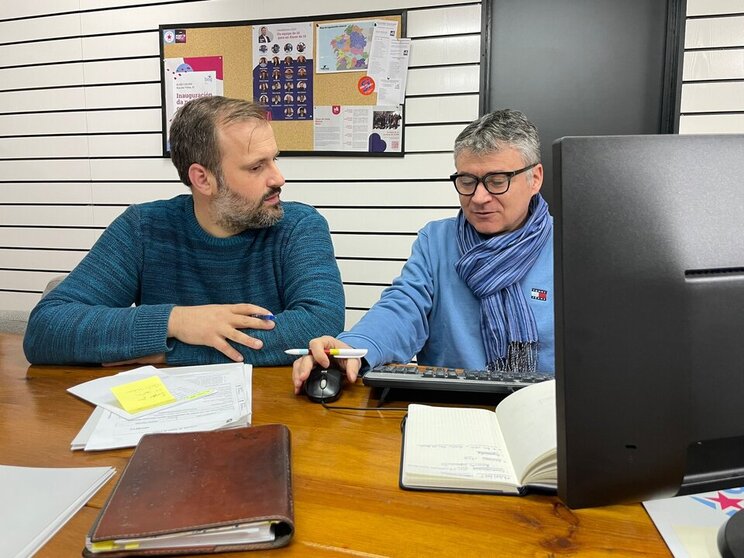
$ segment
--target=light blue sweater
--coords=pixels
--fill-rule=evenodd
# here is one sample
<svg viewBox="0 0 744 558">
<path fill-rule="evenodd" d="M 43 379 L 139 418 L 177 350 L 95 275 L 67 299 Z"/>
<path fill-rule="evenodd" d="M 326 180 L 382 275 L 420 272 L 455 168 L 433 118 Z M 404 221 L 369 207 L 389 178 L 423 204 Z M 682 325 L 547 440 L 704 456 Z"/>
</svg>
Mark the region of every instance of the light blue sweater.
<svg viewBox="0 0 744 558">
<path fill-rule="evenodd" d="M 480 328 L 480 303 L 457 273 L 454 266 L 460 255 L 457 245 L 456 218 L 450 218 L 429 223 L 420 231 L 412 249 L 412 253 L 399 276 L 383 293 L 380 299 L 349 332 L 342 333 L 337 337 L 353 347 L 369 349 L 366 359 L 371 367 L 388 362 L 408 362 L 415 354 L 420 364 L 461 368 L 485 369 L 486 359 Z M 551 234 L 534 265 L 521 282 L 521 287 L 536 320 L 539 334 L 537 372 L 554 375 L 553 252 L 552 226 Z"/>
<path fill-rule="evenodd" d="M 168 364 L 178 365 L 215 363 L 229 360 L 222 353 L 210 347 L 189 345 L 167 337 L 167 323 L 173 307 L 212 304 L 251 303 L 267 308 L 277 316 L 274 330 L 245 330 L 264 342 L 264 349 L 254 350 L 232 343 L 253 365 L 285 365 L 293 359 L 282 352 L 287 348 L 307 346 L 309 340 L 320 335 L 336 335 L 344 324 L 344 294 L 326 220 L 312 207 L 299 203 L 283 202 L 285 214 L 280 223 L 265 229 L 250 230 L 228 238 L 215 238 L 204 231 L 195 218 L 192 195 L 182 195 L 171 199 L 131 206 L 109 226 L 80 264 L 32 310 L 24 342 L 25 355 L 31 363 L 101 363 L 131 359 L 165 352 Z"/>
</svg>

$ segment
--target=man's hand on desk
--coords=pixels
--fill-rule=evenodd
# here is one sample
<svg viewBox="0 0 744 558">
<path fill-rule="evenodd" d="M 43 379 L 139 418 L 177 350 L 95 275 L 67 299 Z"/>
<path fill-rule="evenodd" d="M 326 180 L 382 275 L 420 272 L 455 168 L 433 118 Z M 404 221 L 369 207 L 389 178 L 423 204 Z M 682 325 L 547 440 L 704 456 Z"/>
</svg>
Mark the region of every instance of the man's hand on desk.
<svg viewBox="0 0 744 558">
<path fill-rule="evenodd" d="M 239 362 L 243 361 L 242 354 L 229 344 L 228 340 L 255 350 L 261 349 L 263 345 L 262 341 L 246 334 L 240 329 L 252 329 L 269 330 L 275 327 L 274 321 L 252 317 L 251 314 L 270 315 L 270 310 L 251 304 L 226 304 L 224 305 L 177 306 L 172 309 L 168 324 L 168 337 L 173 337 L 187 344 L 209 346 L 218 350 L 234 361 Z"/>
<path fill-rule="evenodd" d="M 310 340 L 308 347 L 311 354 L 301 357 L 294 361 L 292 374 L 294 386 L 294 393 L 299 394 L 305 381 L 316 364 L 326 368 L 330 366 L 330 357 L 324 352 L 328 349 L 348 349 L 352 347 L 337 339 L 329 336 L 324 336 Z M 340 369 L 345 371 L 348 380 L 351 384 L 355 382 L 361 367 L 361 359 L 355 358 L 346 358 L 344 359 L 336 359 L 335 366 Z"/>
</svg>

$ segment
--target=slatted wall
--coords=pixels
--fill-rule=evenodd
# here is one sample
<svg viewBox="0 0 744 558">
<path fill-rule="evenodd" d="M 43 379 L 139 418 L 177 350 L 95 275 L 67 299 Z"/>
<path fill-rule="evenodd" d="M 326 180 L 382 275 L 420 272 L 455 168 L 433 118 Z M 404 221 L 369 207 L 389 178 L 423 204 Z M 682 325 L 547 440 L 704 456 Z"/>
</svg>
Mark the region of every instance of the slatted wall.
<svg viewBox="0 0 744 558">
<path fill-rule="evenodd" d="M 405 158 L 323 157 L 280 157 L 280 166 L 288 181 L 283 191 L 284 200 L 299 200 L 316 206 L 329 222 L 347 296 L 347 327 L 354 323 L 398 273 L 408 255 L 417 230 L 429 220 L 456 214 L 457 196 L 444 178 L 453 171 L 451 148 L 454 138 L 465 124 L 478 116 L 481 2 L 449 0 L 384 0 L 373 3 L 357 0 L 282 1 L 208 0 L 37 0 L 33 2 L 3 2 L 0 6 L 0 309 L 27 310 L 34 306 L 49 279 L 76 266 L 107 225 L 130 204 L 172 196 L 188 190 L 181 185 L 169 160 L 161 158 L 158 24 L 262 19 L 398 9 L 407 9 L 407 36 L 413 38 L 406 101 Z"/>
<path fill-rule="evenodd" d="M 680 123 L 680 133 L 744 133 L 744 0 L 688 0 Z"/>
<path fill-rule="evenodd" d="M 372 5 L 361 0 L 272 1 L 218 0 L 36 0 L 32 2 L 5 1 L 0 4 L 0 309 L 30 310 L 49 279 L 74 267 L 108 224 L 130 204 L 171 196 L 185 191 L 169 161 L 160 157 L 160 95 L 157 27 L 161 23 L 247 20 L 399 9 L 408 9 L 407 34 L 413 41 L 406 104 L 406 157 L 396 159 L 288 157 L 279 160 L 288 182 L 282 197 L 314 204 L 329 221 L 347 295 L 347 327 L 354 323 L 398 272 L 407 257 L 417 230 L 427 221 L 455 214 L 458 199 L 444 177 L 453 172 L 451 146 L 456 133 L 478 114 L 481 2 L 449 0 L 379 0 Z M 680 131 L 684 133 L 744 132 L 744 0 L 688 0 Z"/>
</svg>

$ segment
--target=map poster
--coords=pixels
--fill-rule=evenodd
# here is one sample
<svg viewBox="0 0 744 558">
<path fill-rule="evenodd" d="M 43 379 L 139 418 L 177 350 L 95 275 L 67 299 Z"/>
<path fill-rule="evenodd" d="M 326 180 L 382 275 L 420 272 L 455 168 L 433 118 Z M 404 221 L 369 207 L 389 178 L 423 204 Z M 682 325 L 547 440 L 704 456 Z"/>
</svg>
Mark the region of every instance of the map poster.
<svg viewBox="0 0 744 558">
<path fill-rule="evenodd" d="M 254 101 L 266 107 L 272 120 L 292 121 L 313 120 L 313 83 L 312 74 L 313 62 L 312 58 L 313 44 L 312 23 L 306 23 L 253 25 L 253 93 Z"/>
<path fill-rule="evenodd" d="M 402 152 L 402 113 L 399 106 L 315 106 L 314 135 L 314 150 L 319 151 L 348 151 L 374 153 Z"/>
<path fill-rule="evenodd" d="M 316 37 L 317 53 L 316 74 L 356 71 L 367 71 L 370 51 L 375 24 L 375 20 L 359 20 L 355 21 L 338 22 L 318 24 Z"/>
</svg>

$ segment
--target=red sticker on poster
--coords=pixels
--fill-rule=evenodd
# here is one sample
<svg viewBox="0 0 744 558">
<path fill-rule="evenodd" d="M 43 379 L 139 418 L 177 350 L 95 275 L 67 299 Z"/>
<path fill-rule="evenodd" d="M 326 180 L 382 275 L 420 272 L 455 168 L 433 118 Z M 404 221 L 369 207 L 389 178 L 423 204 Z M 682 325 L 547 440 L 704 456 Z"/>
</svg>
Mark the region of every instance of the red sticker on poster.
<svg viewBox="0 0 744 558">
<path fill-rule="evenodd" d="M 375 82 L 370 76 L 364 76 L 359 79 L 358 85 L 358 89 L 361 94 L 366 96 L 372 94 L 375 90 Z"/>
</svg>

